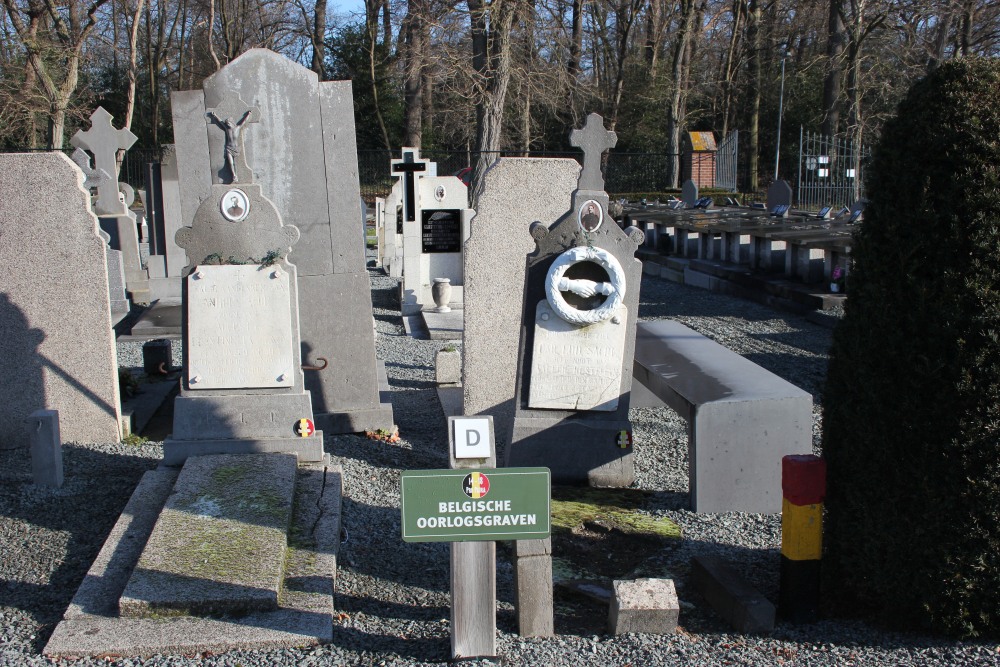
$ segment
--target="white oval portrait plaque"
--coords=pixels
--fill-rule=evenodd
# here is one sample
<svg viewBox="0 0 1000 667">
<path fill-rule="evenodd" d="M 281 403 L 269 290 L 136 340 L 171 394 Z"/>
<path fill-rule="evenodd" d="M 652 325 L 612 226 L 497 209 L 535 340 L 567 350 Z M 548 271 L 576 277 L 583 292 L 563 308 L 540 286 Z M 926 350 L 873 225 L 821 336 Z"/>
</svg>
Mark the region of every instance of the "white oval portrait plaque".
<svg viewBox="0 0 1000 667">
<path fill-rule="evenodd" d="M 595 200 L 587 200 L 581 207 L 578 214 L 578 221 L 581 228 L 586 232 L 595 232 L 601 225 L 603 221 L 603 210 L 599 202 Z"/>
<path fill-rule="evenodd" d="M 220 203 L 221 213 L 228 220 L 234 222 L 239 222 L 246 218 L 249 213 L 250 209 L 249 199 L 245 192 L 239 189 L 230 189 L 223 197 Z"/>
</svg>

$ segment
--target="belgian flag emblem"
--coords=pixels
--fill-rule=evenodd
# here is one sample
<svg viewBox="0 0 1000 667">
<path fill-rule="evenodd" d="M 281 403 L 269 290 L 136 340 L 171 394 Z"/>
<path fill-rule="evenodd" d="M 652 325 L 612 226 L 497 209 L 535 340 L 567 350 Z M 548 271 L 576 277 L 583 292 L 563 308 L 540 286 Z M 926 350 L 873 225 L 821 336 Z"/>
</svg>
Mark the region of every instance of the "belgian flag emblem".
<svg viewBox="0 0 1000 667">
<path fill-rule="evenodd" d="M 488 494 L 490 487 L 490 483 L 488 478 L 485 474 L 478 472 L 472 472 L 463 479 L 463 492 L 469 497 L 473 499 L 480 499 Z"/>
</svg>

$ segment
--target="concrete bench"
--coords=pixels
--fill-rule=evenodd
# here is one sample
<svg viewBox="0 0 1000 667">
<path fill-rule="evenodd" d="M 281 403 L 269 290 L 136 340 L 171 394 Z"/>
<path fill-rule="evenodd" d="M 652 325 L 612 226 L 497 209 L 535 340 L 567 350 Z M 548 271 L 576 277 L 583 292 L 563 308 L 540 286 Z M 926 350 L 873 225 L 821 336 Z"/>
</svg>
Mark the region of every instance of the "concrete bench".
<svg viewBox="0 0 1000 667">
<path fill-rule="evenodd" d="M 781 460 L 784 455 L 812 453 L 812 395 L 678 322 L 670 320 L 641 321 L 637 324 L 631 407 L 652 407 L 666 404 L 687 420 L 689 441 L 689 486 L 692 510 L 699 513 L 735 511 L 758 513 L 776 513 L 782 509 Z"/>
</svg>

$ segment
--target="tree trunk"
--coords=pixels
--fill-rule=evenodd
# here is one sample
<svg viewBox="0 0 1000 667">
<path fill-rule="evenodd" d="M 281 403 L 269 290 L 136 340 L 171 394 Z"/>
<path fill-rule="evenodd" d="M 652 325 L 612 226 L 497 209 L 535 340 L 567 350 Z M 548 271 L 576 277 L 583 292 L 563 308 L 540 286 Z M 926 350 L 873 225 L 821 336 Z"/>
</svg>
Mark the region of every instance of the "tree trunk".
<svg viewBox="0 0 1000 667">
<path fill-rule="evenodd" d="M 748 27 L 750 47 L 750 68 L 753 90 L 751 95 L 749 125 L 749 155 L 750 189 L 755 192 L 759 186 L 759 176 L 758 172 L 759 160 L 759 123 L 761 96 L 762 75 L 761 50 L 761 9 L 758 0 L 751 0 L 748 9 Z"/>
<path fill-rule="evenodd" d="M 315 4 L 313 28 L 311 32 L 312 53 L 311 68 L 318 76 L 320 81 L 326 80 L 324 60 L 325 54 L 325 40 L 327 0 L 315 0 Z"/>
<path fill-rule="evenodd" d="M 515 0 L 493 0 L 487 4 L 482 0 L 467 0 L 470 13 L 473 57 L 473 66 L 482 81 L 477 102 L 477 137 L 476 148 L 478 155 L 471 184 L 472 207 L 476 209 L 482 192 L 483 176 L 501 148 L 503 118 L 507 91 L 511 75 L 511 29 L 516 9 Z"/>
<path fill-rule="evenodd" d="M 739 51 L 739 47 L 741 43 L 740 37 L 744 20 L 744 4 L 742 0 L 733 0 L 733 24 L 725 61 L 723 81 L 722 124 L 722 137 L 728 136 L 728 132 L 732 110 L 732 102 L 735 88 L 734 79 L 737 70 L 736 63 L 736 55 Z"/>
<path fill-rule="evenodd" d="M 423 111 L 423 76 L 425 33 L 424 0 L 410 0 L 408 12 L 405 21 L 404 37 L 405 41 L 404 70 L 405 74 L 404 87 L 404 146 L 421 147 Z"/>
<path fill-rule="evenodd" d="M 839 126 L 841 87 L 842 58 L 844 50 L 844 24 L 842 14 L 842 0 L 830 0 L 826 65 L 827 71 L 824 81 L 823 100 L 824 117 L 822 122 L 821 131 L 823 135 L 832 136 L 837 134 Z"/>
<path fill-rule="evenodd" d="M 681 0 L 681 13 L 679 30 L 675 37 L 672 61 L 672 70 L 673 88 L 669 106 L 667 112 L 667 133 L 668 143 L 667 150 L 670 167 L 668 175 L 670 187 L 675 188 L 679 187 L 680 167 L 680 150 L 681 105 L 684 87 L 685 73 L 685 64 L 690 62 L 686 56 L 688 49 L 694 16 L 695 0 Z"/>
</svg>

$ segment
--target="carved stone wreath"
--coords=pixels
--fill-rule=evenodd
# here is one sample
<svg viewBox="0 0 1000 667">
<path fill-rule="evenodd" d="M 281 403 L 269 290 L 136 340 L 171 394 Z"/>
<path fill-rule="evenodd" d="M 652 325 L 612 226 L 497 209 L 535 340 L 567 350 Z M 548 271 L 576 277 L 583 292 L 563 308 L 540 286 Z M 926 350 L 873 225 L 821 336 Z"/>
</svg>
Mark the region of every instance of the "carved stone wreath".
<svg viewBox="0 0 1000 667">
<path fill-rule="evenodd" d="M 614 316 L 623 301 L 626 287 L 626 280 L 624 271 L 617 259 L 610 253 L 600 248 L 579 246 L 571 249 L 559 255 L 547 273 L 545 285 L 547 301 L 558 316 L 567 322 L 577 325 L 593 324 L 607 320 Z M 597 283 L 593 281 L 568 279 L 564 275 L 571 266 L 584 261 L 589 261 L 598 264 L 609 274 L 610 282 Z M 568 303 L 562 293 L 563 289 L 585 296 L 601 294 L 607 297 L 600 306 L 591 310 L 580 310 Z"/>
</svg>

